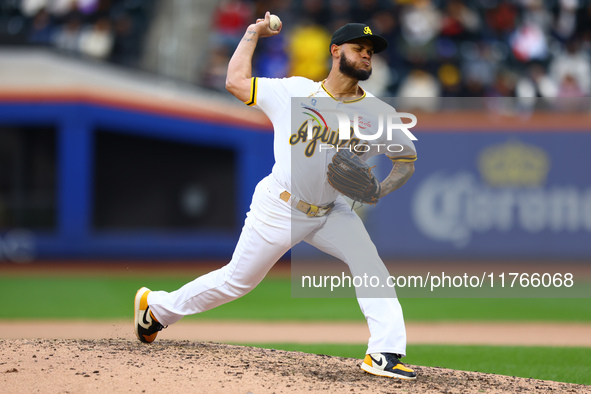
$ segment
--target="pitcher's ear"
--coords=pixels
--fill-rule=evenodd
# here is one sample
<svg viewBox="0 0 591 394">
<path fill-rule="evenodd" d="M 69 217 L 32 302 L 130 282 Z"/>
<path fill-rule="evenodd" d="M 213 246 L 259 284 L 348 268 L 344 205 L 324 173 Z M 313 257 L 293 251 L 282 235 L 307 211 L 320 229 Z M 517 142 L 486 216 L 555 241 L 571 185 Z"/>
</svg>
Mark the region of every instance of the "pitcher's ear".
<svg viewBox="0 0 591 394">
<path fill-rule="evenodd" d="M 341 46 L 334 44 L 332 44 L 330 49 L 331 55 L 336 57 L 340 56 L 340 52 Z"/>
</svg>

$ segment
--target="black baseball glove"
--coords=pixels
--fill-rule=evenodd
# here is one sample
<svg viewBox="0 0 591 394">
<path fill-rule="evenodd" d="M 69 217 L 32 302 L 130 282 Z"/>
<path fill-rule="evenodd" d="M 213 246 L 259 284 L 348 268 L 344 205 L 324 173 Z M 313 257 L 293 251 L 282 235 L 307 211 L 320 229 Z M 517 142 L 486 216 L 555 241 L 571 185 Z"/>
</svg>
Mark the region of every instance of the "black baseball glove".
<svg viewBox="0 0 591 394">
<path fill-rule="evenodd" d="M 344 195 L 354 200 L 354 202 L 360 202 L 373 205 L 378 202 L 381 189 L 380 183 L 373 174 L 369 165 L 360 159 L 357 155 L 346 149 L 341 149 L 333 156 L 332 161 L 328 166 L 328 181 L 331 186 Z"/>
</svg>

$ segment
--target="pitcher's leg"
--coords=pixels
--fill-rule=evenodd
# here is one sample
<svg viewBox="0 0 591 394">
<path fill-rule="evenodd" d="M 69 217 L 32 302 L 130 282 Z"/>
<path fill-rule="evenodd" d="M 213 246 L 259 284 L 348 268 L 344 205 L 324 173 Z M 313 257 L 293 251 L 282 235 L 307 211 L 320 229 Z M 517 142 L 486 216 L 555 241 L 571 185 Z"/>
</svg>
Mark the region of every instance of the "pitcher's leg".
<svg viewBox="0 0 591 394">
<path fill-rule="evenodd" d="M 406 331 L 403 316 L 402 308 L 397 298 L 358 298 L 358 302 L 363 313 L 366 318 L 371 335 L 368 344 L 368 348 L 366 354 L 377 353 L 394 353 L 406 356 Z"/>
<path fill-rule="evenodd" d="M 323 226 L 308 236 L 305 241 L 325 252 L 345 262 L 349 267 L 351 275 L 361 277 L 367 274 L 367 277 L 378 276 L 380 285 L 376 288 L 360 288 L 356 289 L 359 305 L 367 320 L 371 335 L 368 345 L 368 353 L 386 352 L 406 355 L 406 333 L 402 310 L 394 289 L 387 286 L 387 278 L 389 274 L 366 230 L 363 223 L 356 213 L 352 212 L 346 203 L 337 205 Z"/>
<path fill-rule="evenodd" d="M 261 235 L 257 227 L 266 226 L 250 214 L 247 219 L 230 263 L 219 269 L 199 277 L 173 292 L 153 291 L 148 296 L 148 302 L 150 309 L 158 321 L 163 325 L 168 325 L 176 322 L 184 316 L 202 312 L 241 297 L 257 286 L 276 262 L 290 247 L 290 240 L 289 227 L 281 229 L 265 227 L 262 231 L 266 232 L 265 237 Z M 274 235 L 268 236 L 270 231 L 276 231 Z"/>
</svg>

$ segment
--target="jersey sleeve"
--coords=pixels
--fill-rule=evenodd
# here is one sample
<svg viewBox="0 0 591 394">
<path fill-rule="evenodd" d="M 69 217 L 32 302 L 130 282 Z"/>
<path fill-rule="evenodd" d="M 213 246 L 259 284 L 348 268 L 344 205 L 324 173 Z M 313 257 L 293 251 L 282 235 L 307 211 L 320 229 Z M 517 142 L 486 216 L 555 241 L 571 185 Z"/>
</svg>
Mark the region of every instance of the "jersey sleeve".
<svg viewBox="0 0 591 394">
<path fill-rule="evenodd" d="M 389 150 L 386 154 L 393 162 L 413 162 L 417 160 L 417 154 L 415 146 L 413 142 L 407 134 L 400 129 L 394 129 L 392 132 L 392 139 L 388 142 L 391 144 L 395 144 L 396 146 Z M 393 119 L 393 123 L 398 124 L 404 124 L 403 120 L 399 118 Z"/>
<path fill-rule="evenodd" d="M 394 162 L 413 162 L 417 160 L 417 155 L 415 146 L 413 142 L 403 134 L 404 135 L 393 140 L 381 139 L 374 142 L 365 142 L 361 145 L 368 145 L 369 147 L 361 156 L 364 160 L 368 160 L 371 157 L 380 154 L 384 154 Z"/>
<path fill-rule="evenodd" d="M 379 154 L 384 154 L 394 162 L 413 162 L 417 160 L 417 154 L 415 146 L 409 135 L 399 128 L 394 127 L 389 131 L 390 125 L 409 123 L 402 120 L 394 108 L 375 97 L 371 96 L 365 104 L 365 108 L 371 108 L 368 110 L 370 119 L 381 119 L 383 130 L 380 136 L 375 140 L 369 141 L 368 145 L 370 146 L 367 157 Z"/>
<path fill-rule="evenodd" d="M 415 147 L 415 145 L 409 137 L 400 130 L 397 130 L 393 133 L 395 137 L 390 144 L 397 144 L 386 152 L 386 156 L 394 162 L 402 162 L 409 163 L 417 160 L 417 150 Z"/>
<path fill-rule="evenodd" d="M 249 99 L 245 102 L 246 105 L 251 106 L 256 106 L 257 104 L 257 97 L 258 77 L 252 77 L 251 80 L 251 86 L 250 95 Z"/>
<path fill-rule="evenodd" d="M 273 78 L 253 77 L 251 80 L 251 91 L 249 100 L 245 102 L 248 106 L 256 107 L 267 113 L 272 112 L 277 107 L 282 107 L 286 101 L 290 99 L 288 88 L 288 78 Z"/>
<path fill-rule="evenodd" d="M 388 157 L 394 162 L 413 162 L 417 160 L 417 156 L 416 149 L 414 145 L 410 139 L 404 143 L 397 143 L 401 146 L 396 149 L 400 151 L 396 152 L 387 152 L 386 155 Z"/>
<path fill-rule="evenodd" d="M 291 96 L 295 97 L 303 84 L 308 80 L 300 77 L 280 78 L 275 78 L 253 77 L 251 80 L 251 90 L 249 98 L 245 103 L 249 106 L 255 107 L 260 109 L 273 121 L 274 116 L 282 114 L 285 109 L 289 109 L 291 104 Z"/>
</svg>

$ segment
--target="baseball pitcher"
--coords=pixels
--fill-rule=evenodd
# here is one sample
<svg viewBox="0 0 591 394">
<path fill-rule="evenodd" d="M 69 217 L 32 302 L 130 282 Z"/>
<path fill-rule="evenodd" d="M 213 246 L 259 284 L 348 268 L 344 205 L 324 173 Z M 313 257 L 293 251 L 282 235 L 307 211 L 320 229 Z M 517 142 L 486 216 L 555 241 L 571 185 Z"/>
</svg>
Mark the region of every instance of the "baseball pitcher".
<svg viewBox="0 0 591 394">
<path fill-rule="evenodd" d="M 332 69 L 324 81 L 317 82 L 301 77 L 274 79 L 252 76 L 252 57 L 259 39 L 281 33 L 281 24 L 274 30 L 270 27 L 271 15 L 267 12 L 264 18 L 249 26 L 229 63 L 226 85 L 228 91 L 248 105 L 257 107 L 268 116 L 274 126 L 274 150 L 275 164 L 270 174 L 259 182 L 231 261 L 223 267 L 197 278 L 173 292 L 151 291 L 145 287 L 138 290 L 134 301 L 135 331 L 139 341 L 149 343 L 154 341 L 159 331 L 186 316 L 206 311 L 245 295 L 259 284 L 271 268 L 291 247 L 303 241 L 343 261 L 355 276 L 371 271 L 383 277 L 389 275 L 361 220 L 341 195 L 345 194 L 357 201 L 372 204 L 403 185 L 413 174 L 416 151 L 412 140 L 400 130 L 380 135 L 377 115 L 395 110 L 362 89 L 357 82 L 369 79 L 372 69 L 372 54 L 385 50 L 388 44 L 383 37 L 373 34 L 370 27 L 364 24 L 350 23 L 338 29 L 332 37 L 329 50 L 332 57 Z M 385 289 L 382 297 L 367 297 L 357 290 L 358 303 L 368 323 L 370 334 L 367 351 L 360 368 L 374 375 L 413 380 L 417 374 L 398 360 L 406 354 L 406 334 L 401 307 L 393 289 Z M 381 182 L 376 181 L 365 161 L 376 154 L 386 154 L 394 163 L 390 174 Z M 351 132 L 349 138 L 340 138 L 343 125 L 334 113 L 339 112 L 358 115 L 352 124 L 361 125 L 365 134 L 379 137 L 366 140 Z M 383 149 L 387 144 L 397 147 L 391 150 Z M 294 100 L 299 111 L 292 110 Z"/>
</svg>

